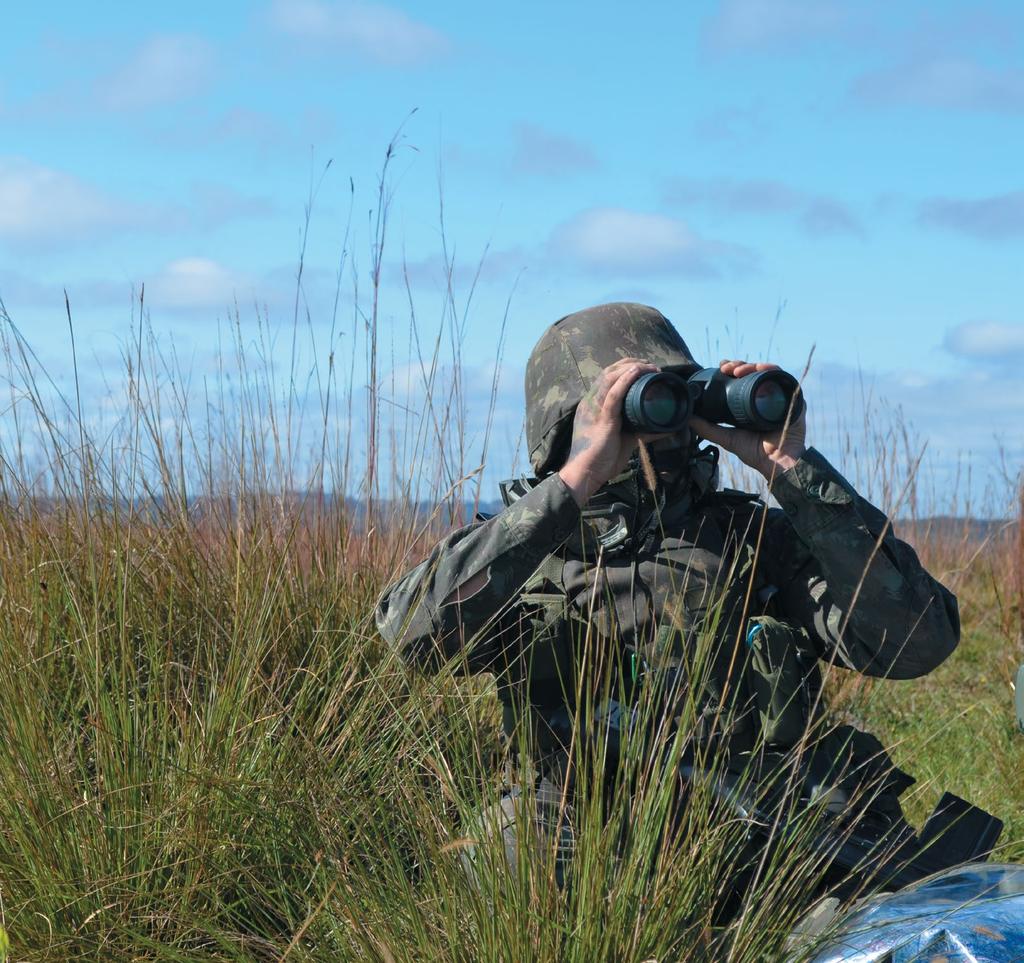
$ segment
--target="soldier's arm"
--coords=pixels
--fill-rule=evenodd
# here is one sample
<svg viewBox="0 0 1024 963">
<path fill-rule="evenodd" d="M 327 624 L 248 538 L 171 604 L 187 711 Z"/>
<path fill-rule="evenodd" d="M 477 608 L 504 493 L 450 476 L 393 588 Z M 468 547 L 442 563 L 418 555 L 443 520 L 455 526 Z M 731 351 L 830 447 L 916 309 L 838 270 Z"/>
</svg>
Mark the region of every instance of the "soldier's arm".
<svg viewBox="0 0 1024 963">
<path fill-rule="evenodd" d="M 799 619 L 822 648 L 822 656 L 869 675 L 902 679 L 918 677 L 936 668 L 955 648 L 960 637 L 957 598 L 925 571 L 912 548 L 896 537 L 885 515 L 861 496 L 818 451 L 808 448 L 794 466 L 776 476 L 771 489 L 783 510 L 770 513 L 763 556 L 779 588 L 784 611 Z"/>
<path fill-rule="evenodd" d="M 581 508 L 606 481 L 623 470 L 637 444 L 637 438 L 623 431 L 621 409 L 628 387 L 643 373 L 659 370 L 643 360 L 626 357 L 604 368 L 574 412 L 572 439 L 566 463 L 524 497 L 487 522 L 458 530 L 440 543 L 422 563 L 386 591 L 377 609 L 377 625 L 386 639 L 399 646 L 409 659 L 429 665 L 463 652 L 471 669 L 491 667 L 503 649 L 516 646 L 517 618 L 505 618 L 517 594 L 547 555 L 560 546 L 579 525 Z"/>
<path fill-rule="evenodd" d="M 556 473 L 538 484 L 534 489 L 493 518 L 458 529 L 435 546 L 426 559 L 385 590 L 376 610 L 376 624 L 385 639 L 400 649 L 406 660 L 431 668 L 461 653 L 470 670 L 490 668 L 515 641 L 509 635 L 514 621 L 506 618 L 518 593 L 543 560 L 577 529 L 581 513 L 570 489 Z"/>
</svg>

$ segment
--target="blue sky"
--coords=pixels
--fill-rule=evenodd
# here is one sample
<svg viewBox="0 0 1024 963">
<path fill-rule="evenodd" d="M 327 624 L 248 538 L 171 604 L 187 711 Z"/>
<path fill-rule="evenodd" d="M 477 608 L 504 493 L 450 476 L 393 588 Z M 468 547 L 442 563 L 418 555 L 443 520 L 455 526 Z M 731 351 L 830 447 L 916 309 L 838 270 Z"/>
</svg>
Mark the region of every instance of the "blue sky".
<svg viewBox="0 0 1024 963">
<path fill-rule="evenodd" d="M 813 344 L 812 386 L 846 412 L 848 390 L 866 379 L 886 405 L 901 406 L 947 467 L 965 450 L 989 472 L 1000 446 L 1016 471 L 1024 454 L 1020 366 L 1024 361 L 1024 9 L 1017 3 L 725 0 L 684 4 L 520 3 L 508 9 L 479 3 L 350 3 L 330 0 L 23 6 L 5 19 L 5 56 L 0 81 L 0 298 L 58 380 L 69 370 L 62 288 L 70 294 L 81 348 L 102 361 L 114 357 L 131 319 L 131 292 L 144 283 L 152 325 L 201 367 L 237 299 L 243 329 L 265 305 L 272 324 L 289 325 L 310 179 L 319 183 L 306 254 L 305 292 L 314 328 L 328 338 L 335 277 L 351 203 L 350 265 L 367 291 L 371 240 L 368 222 L 385 148 L 400 128 L 390 174 L 391 202 L 381 304 L 390 366 L 405 365 L 409 307 L 401 276 L 407 272 L 420 319 L 443 315 L 441 200 L 447 249 L 456 261 L 456 301 L 465 308 L 474 267 L 488 251 L 463 329 L 462 360 L 486 395 L 500 320 L 510 306 L 499 403 L 503 444 L 511 444 L 519 420 L 521 364 L 546 324 L 581 306 L 614 299 L 642 300 L 662 308 L 702 357 L 761 356 L 801 369 Z"/>
</svg>

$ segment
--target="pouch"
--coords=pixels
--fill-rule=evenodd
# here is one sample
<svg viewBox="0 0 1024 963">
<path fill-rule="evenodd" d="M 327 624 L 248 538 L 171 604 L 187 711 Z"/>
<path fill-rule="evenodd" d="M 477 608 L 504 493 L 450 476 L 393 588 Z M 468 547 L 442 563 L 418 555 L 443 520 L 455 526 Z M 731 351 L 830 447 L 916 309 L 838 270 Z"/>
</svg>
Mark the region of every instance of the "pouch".
<svg viewBox="0 0 1024 963">
<path fill-rule="evenodd" d="M 764 742 L 771 747 L 785 749 L 795 745 L 806 730 L 809 714 L 808 682 L 810 643 L 806 632 L 769 616 L 757 616 L 749 619 L 746 640 L 750 652 L 749 679 L 757 708 Z"/>
</svg>

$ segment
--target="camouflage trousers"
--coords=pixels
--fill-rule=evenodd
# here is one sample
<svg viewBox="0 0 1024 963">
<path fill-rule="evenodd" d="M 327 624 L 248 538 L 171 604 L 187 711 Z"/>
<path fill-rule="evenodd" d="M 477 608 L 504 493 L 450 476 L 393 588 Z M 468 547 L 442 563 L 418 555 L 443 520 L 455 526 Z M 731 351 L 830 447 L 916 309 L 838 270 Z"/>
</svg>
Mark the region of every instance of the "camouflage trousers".
<svg viewBox="0 0 1024 963">
<path fill-rule="evenodd" d="M 560 888 L 566 884 L 574 853 L 576 836 L 572 821 L 572 806 L 559 783 L 548 776 L 536 778 L 533 789 L 525 790 L 521 784 L 506 786 L 499 801 L 483 809 L 467 827 L 469 838 L 477 839 L 500 840 L 506 867 L 513 874 L 530 872 L 529 863 L 541 855 L 552 857 L 556 882 Z M 461 854 L 463 868 L 478 887 L 483 872 L 481 848 L 478 843 L 464 849 Z"/>
<path fill-rule="evenodd" d="M 460 859 L 467 874 L 479 886 L 481 874 L 500 867 L 482 865 L 484 849 L 505 864 L 499 868 L 521 877 L 546 866 L 552 867 L 559 887 L 565 887 L 570 881 L 577 845 L 573 781 L 565 757 L 552 764 L 553 756 L 548 756 L 537 770 L 526 766 L 525 783 L 507 781 L 499 799 L 474 815 L 466 824 L 465 835 L 477 842 L 462 850 Z M 906 860 L 915 855 L 914 830 L 904 819 L 895 795 L 883 793 L 872 796 L 872 804 L 858 813 L 856 827 L 861 844 L 854 854 L 858 863 L 851 877 L 852 861 L 840 858 L 822 875 L 822 892 L 863 892 L 865 886 L 887 888 L 882 879 L 873 879 L 875 865 L 890 864 L 901 853 Z M 708 777 L 686 765 L 680 767 L 680 795 L 673 819 L 679 819 L 686 805 L 687 787 L 693 779 L 717 781 L 723 819 L 750 823 L 750 837 L 737 853 L 734 865 L 740 890 L 745 861 L 753 865 L 765 844 L 772 841 L 758 837 L 757 826 L 772 826 L 771 812 L 759 812 L 759 803 L 746 796 L 742 778 L 731 780 L 728 771 Z M 850 797 L 836 785 L 826 791 L 814 785 L 808 805 L 816 805 L 823 820 L 842 819 Z M 849 830 L 836 834 L 832 843 L 823 836 L 819 848 L 819 859 L 839 857 L 842 843 L 850 837 Z M 628 847 L 628 827 L 623 827 L 621 844 Z"/>
</svg>

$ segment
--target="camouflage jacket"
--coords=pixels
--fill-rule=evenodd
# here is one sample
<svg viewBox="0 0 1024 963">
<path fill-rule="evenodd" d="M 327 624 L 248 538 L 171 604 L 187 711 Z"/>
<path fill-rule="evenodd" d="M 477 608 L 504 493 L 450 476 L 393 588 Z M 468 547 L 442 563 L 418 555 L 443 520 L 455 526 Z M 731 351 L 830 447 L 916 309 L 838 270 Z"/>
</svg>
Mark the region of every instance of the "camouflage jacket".
<svg viewBox="0 0 1024 963">
<path fill-rule="evenodd" d="M 594 565 L 578 535 L 587 525 L 569 490 L 555 473 L 493 518 L 458 529 L 442 540 L 421 563 L 385 590 L 376 613 L 378 629 L 412 663 L 430 667 L 455 657 L 464 670 L 509 673 L 537 641 L 540 625 L 548 637 L 558 638 L 565 628 L 538 609 L 538 597 L 565 601 L 565 620 L 580 614 L 593 628 L 655 658 L 665 656 L 662 623 L 677 627 L 669 648 L 687 645 L 687 630 L 698 627 L 712 588 L 737 591 L 736 609 L 750 615 L 752 595 L 772 594 L 772 612 L 799 630 L 817 656 L 868 675 L 908 680 L 933 670 L 954 650 L 960 636 L 957 599 L 924 570 L 912 548 L 895 537 L 885 515 L 860 496 L 820 453 L 810 448 L 796 465 L 776 478 L 771 489 L 781 508 L 769 509 L 751 496 L 731 498 L 718 492 L 691 505 L 666 506 L 658 527 L 642 545 Z M 470 598 L 444 604 L 456 589 L 479 572 L 487 572 L 487 582 Z M 598 583 L 592 575 L 596 568 L 606 573 Z M 744 550 L 754 568 L 740 564 Z M 538 581 L 538 569 L 552 573 Z M 552 569 L 551 556 L 562 561 Z"/>
</svg>

